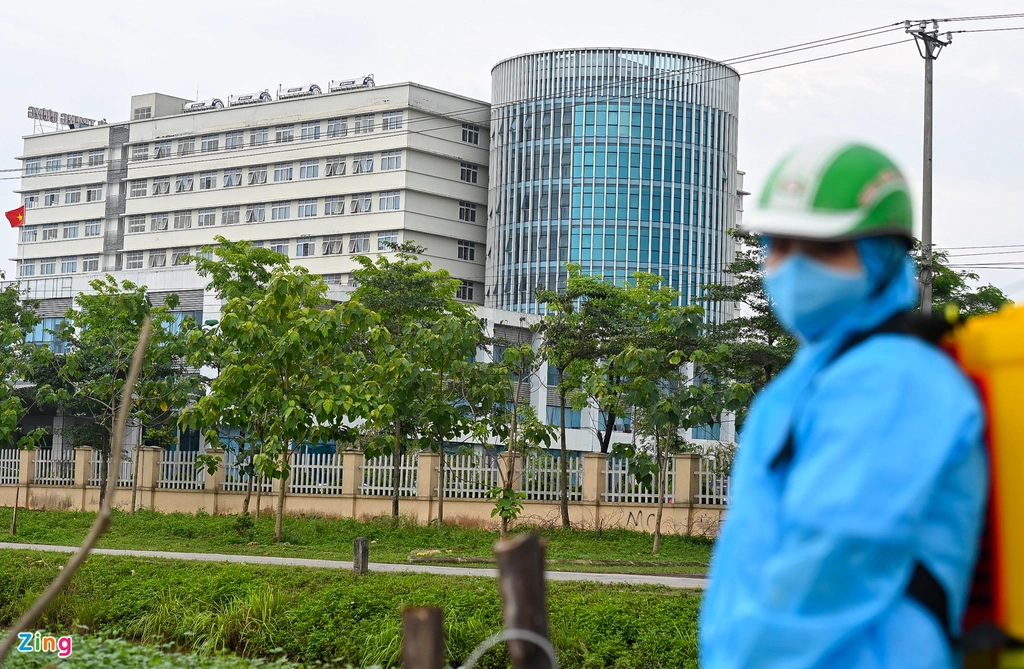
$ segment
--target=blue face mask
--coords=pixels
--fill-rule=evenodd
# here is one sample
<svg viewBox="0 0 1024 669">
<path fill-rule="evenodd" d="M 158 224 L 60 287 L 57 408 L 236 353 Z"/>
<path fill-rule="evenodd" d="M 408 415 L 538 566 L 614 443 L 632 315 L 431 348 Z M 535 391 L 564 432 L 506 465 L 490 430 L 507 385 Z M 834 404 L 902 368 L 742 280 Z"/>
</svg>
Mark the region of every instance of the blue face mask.
<svg viewBox="0 0 1024 669">
<path fill-rule="evenodd" d="M 803 341 L 816 341 L 871 293 L 871 284 L 866 270 L 848 271 L 838 270 L 800 254 L 792 254 L 773 269 L 766 271 L 763 283 L 765 289 L 772 302 L 773 311 L 783 327 Z"/>
</svg>

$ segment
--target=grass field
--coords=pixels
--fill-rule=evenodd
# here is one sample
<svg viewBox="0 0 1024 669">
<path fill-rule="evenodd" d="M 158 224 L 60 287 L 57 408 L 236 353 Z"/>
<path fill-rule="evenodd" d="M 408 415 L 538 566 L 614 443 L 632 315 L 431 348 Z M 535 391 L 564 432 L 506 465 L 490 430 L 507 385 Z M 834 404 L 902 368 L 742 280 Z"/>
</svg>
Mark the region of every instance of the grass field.
<svg viewBox="0 0 1024 669">
<path fill-rule="evenodd" d="M 400 652 L 400 611 L 403 605 L 435 605 L 444 608 L 449 661 L 456 667 L 482 639 L 502 628 L 497 584 L 490 578 L 374 573 L 358 576 L 346 571 L 214 563 L 195 563 L 96 555 L 89 560 L 44 615 L 40 627 L 52 633 L 89 630 L 151 645 L 170 644 L 174 650 L 205 655 L 226 650 L 245 657 L 285 658 L 297 662 L 322 662 L 332 666 L 395 666 Z M 627 669 L 695 668 L 699 593 L 648 586 L 612 586 L 573 582 L 549 582 L 547 590 L 551 637 L 565 669 L 609 667 Z M 9 625 L 52 579 L 67 557 L 28 551 L 0 551 L 0 626 Z M 494 669 L 507 667 L 507 655 L 502 648 L 491 651 L 477 667 Z M 209 665 L 217 669 L 246 665 Z"/>
<path fill-rule="evenodd" d="M 116 511 L 109 531 L 100 541 L 99 547 L 130 549 L 199 552 L 351 560 L 353 539 L 363 535 L 371 540 L 370 561 L 404 563 L 414 552 L 437 551 L 426 556 L 492 558 L 496 532 L 460 526 L 428 527 L 403 519 L 396 525 L 390 518 L 359 521 L 351 519 L 304 516 L 285 516 L 282 544 L 273 544 L 273 517 L 265 516 L 248 528 L 235 516 L 212 516 L 205 514 L 165 514 L 140 510 L 135 516 Z M 531 528 L 546 538 L 550 569 L 585 571 L 676 574 L 700 574 L 709 560 L 712 543 L 707 539 L 674 535 L 663 536 L 660 556 L 651 555 L 652 535 L 618 528 L 601 532 L 555 528 Z M 96 515 L 92 512 L 30 511 L 22 509 L 19 513 L 17 537 L 0 536 L 1 541 L 63 545 L 80 545 Z M 9 527 L 12 508 L 1 508 L 0 527 Z M 644 566 L 613 564 L 623 562 L 644 562 Z M 572 562 L 582 560 L 597 561 L 591 565 Z M 489 566 L 485 564 L 467 564 L 463 566 Z"/>
</svg>

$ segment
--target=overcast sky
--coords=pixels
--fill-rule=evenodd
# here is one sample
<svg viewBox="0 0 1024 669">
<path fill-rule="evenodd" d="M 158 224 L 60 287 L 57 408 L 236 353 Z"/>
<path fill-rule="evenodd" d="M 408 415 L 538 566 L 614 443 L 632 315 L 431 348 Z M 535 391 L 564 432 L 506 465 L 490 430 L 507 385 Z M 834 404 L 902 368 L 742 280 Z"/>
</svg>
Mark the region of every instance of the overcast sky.
<svg viewBox="0 0 1024 669">
<path fill-rule="evenodd" d="M 763 0 L 639 2 L 528 0 L 511 3 L 395 0 L 367 5 L 309 0 L 235 2 L 180 0 L 170 3 L 106 0 L 89 3 L 51 0 L 43 4 L 3 2 L 0 82 L 0 168 L 14 168 L 33 123 L 25 114 L 30 105 L 114 122 L 129 118 L 130 95 L 155 91 L 191 98 L 221 97 L 247 92 L 373 73 L 378 84 L 412 81 L 488 101 L 491 66 L 503 57 L 540 49 L 589 46 L 619 46 L 680 51 L 722 60 L 911 19 L 957 17 L 1023 12 L 1024 4 L 1008 0 L 910 1 Z M 935 243 L 942 247 L 1024 244 L 1024 190 L 1019 183 L 1024 134 L 1024 31 L 956 35 L 935 66 Z M 772 163 L 794 142 L 828 136 L 868 140 L 894 155 L 919 193 L 921 179 L 923 63 L 912 42 L 741 78 L 739 164 L 747 174 L 747 188 L 757 193 Z M 880 37 L 850 41 L 834 47 L 736 65 L 743 72 L 906 38 L 901 30 Z M 981 276 L 1024 300 L 1024 269 L 988 269 Z M 0 268 L 13 275 L 16 235 L 0 220 Z M 943 23 L 942 30 L 1024 26 L 1024 20 Z M 0 181 L 3 210 L 20 205 L 17 179 Z M 1024 254 L 962 257 L 961 263 L 999 262 L 1024 258 Z"/>
</svg>

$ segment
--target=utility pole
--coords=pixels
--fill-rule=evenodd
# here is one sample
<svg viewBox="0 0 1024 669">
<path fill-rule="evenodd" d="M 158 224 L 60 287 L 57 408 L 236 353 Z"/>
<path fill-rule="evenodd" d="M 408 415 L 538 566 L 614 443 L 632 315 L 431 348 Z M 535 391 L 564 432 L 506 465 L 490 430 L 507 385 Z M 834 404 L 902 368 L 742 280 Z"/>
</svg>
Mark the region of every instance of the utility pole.
<svg viewBox="0 0 1024 669">
<path fill-rule="evenodd" d="M 922 236 L 921 238 L 923 255 L 920 273 L 921 295 L 921 309 L 923 314 L 930 314 L 932 309 L 932 286 L 934 275 L 932 233 L 932 158 L 933 132 L 933 63 L 937 58 L 943 47 L 951 44 L 951 34 L 947 32 L 945 42 L 939 38 L 938 21 L 933 21 L 905 22 L 905 30 L 914 37 L 921 56 L 925 62 L 924 121 L 923 164 Z"/>
</svg>

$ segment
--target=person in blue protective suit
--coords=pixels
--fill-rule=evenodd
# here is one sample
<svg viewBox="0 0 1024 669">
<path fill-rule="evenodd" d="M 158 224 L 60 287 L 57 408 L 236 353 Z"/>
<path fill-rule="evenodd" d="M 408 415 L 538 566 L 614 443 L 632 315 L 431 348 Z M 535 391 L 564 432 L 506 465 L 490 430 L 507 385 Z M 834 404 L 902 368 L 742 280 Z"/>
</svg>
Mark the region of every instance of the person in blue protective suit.
<svg viewBox="0 0 1024 669">
<path fill-rule="evenodd" d="M 987 464 L 982 442 L 983 412 L 973 386 L 942 351 L 918 338 L 879 327 L 916 304 L 918 289 L 908 251 L 913 214 L 907 187 L 896 166 L 880 152 L 859 144 L 818 144 L 799 148 L 774 169 L 747 227 L 767 244 L 764 285 L 779 321 L 801 344 L 792 363 L 757 396 L 740 437 L 732 481 L 732 499 L 714 553 L 700 619 L 701 669 L 762 668 L 944 668 L 958 665 L 954 638 L 966 600 L 987 493 Z M 935 582 L 947 600 L 938 606 L 918 594 L 921 580 Z"/>
</svg>

